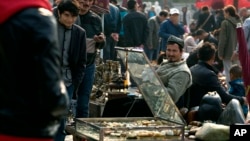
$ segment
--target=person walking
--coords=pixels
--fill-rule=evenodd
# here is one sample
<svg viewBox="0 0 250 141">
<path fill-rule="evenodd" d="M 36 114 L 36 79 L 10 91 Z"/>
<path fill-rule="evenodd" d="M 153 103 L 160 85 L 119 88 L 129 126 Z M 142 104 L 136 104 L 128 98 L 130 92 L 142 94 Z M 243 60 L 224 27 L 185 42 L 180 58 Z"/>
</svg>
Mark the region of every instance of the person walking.
<svg viewBox="0 0 250 141">
<path fill-rule="evenodd" d="M 0 97 L 0 141 L 53 141 L 53 138 L 57 132 L 60 120 L 66 115 L 69 102 L 61 71 L 61 66 L 60 62 L 61 58 L 61 53 L 58 42 L 56 21 L 52 13 L 52 8 L 50 4 L 47 0 L 22 0 L 21 2 L 14 0 L 10 0 L 6 1 L 0 1 L 0 6 L 1 10 L 0 17 Z"/>
<path fill-rule="evenodd" d="M 229 71 L 230 67 L 234 64 L 239 64 L 239 60 L 238 57 L 233 56 L 237 53 L 236 45 L 237 47 L 237 38 L 236 27 L 237 23 L 241 23 L 240 17 L 239 16 L 236 11 L 236 9 L 233 5 L 229 5 L 225 7 L 224 6 L 223 12 L 224 10 L 224 15 L 225 19 L 221 24 L 221 28 L 219 37 L 218 50 L 218 56 L 223 62 L 223 67 L 226 78 L 227 85 L 228 89 L 230 86 L 228 83 L 230 80 Z"/>
</svg>

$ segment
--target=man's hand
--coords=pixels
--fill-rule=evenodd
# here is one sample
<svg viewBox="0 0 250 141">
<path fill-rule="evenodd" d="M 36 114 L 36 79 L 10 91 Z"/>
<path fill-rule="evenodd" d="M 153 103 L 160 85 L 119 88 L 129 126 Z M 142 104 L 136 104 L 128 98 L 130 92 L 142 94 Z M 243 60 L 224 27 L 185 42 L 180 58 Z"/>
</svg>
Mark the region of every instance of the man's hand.
<svg viewBox="0 0 250 141">
<path fill-rule="evenodd" d="M 105 35 L 102 33 L 98 34 L 100 35 L 94 35 L 94 40 L 97 42 L 104 42 L 105 38 Z"/>
<path fill-rule="evenodd" d="M 167 54 L 164 52 L 164 51 L 160 51 L 159 55 Z"/>
<path fill-rule="evenodd" d="M 117 43 L 119 40 L 119 34 L 117 33 L 112 33 L 111 36 Z"/>
</svg>

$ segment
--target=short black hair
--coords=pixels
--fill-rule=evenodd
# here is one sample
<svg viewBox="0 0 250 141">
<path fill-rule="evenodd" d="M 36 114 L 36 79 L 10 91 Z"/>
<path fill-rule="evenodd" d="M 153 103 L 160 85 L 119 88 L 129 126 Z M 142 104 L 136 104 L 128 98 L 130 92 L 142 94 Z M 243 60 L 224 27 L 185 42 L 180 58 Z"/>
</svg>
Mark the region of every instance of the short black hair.
<svg viewBox="0 0 250 141">
<path fill-rule="evenodd" d="M 204 34 L 202 33 L 206 33 L 207 32 L 203 29 L 198 29 L 196 32 L 197 37 L 198 36 Z"/>
<path fill-rule="evenodd" d="M 75 0 L 63 0 L 59 3 L 58 8 L 58 10 L 60 14 L 61 14 L 66 11 L 70 12 L 73 16 L 78 16 L 79 12 L 79 3 Z"/>
<path fill-rule="evenodd" d="M 212 43 L 207 42 L 203 43 L 203 45 L 199 48 L 198 52 L 198 56 L 199 60 L 205 61 L 209 61 L 214 55 L 215 57 L 216 52 L 216 48 L 215 47 Z"/>
<path fill-rule="evenodd" d="M 204 6 L 200 9 L 203 11 L 209 11 L 209 7 L 208 6 Z"/>
<path fill-rule="evenodd" d="M 137 2 L 135 1 L 137 0 L 128 0 L 127 3 L 127 8 L 130 10 L 134 9 Z"/>
<path fill-rule="evenodd" d="M 241 78 L 242 76 L 242 67 L 241 66 L 237 64 L 233 64 L 231 67 L 229 72 L 232 73 L 235 78 Z"/>
<path fill-rule="evenodd" d="M 118 3 L 117 0 L 110 0 L 110 2 L 112 2 L 116 4 Z"/>
<path fill-rule="evenodd" d="M 163 16 L 166 17 L 168 16 L 168 11 L 164 10 L 162 10 L 161 12 L 160 10 L 159 16 Z"/>
</svg>

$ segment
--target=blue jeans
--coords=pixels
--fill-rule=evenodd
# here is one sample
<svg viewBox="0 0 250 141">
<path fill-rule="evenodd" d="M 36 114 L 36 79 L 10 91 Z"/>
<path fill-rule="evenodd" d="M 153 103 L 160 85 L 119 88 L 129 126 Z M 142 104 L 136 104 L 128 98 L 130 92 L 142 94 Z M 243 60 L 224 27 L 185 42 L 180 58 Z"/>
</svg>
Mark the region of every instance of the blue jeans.
<svg viewBox="0 0 250 141">
<path fill-rule="evenodd" d="M 82 83 L 81 82 L 79 89 L 78 87 L 77 99 L 76 116 L 76 118 L 80 118 L 89 117 L 89 103 L 90 95 L 92 91 L 93 83 L 94 83 L 95 71 L 96 67 L 95 64 L 91 64 L 86 66 L 84 77 Z"/>
<path fill-rule="evenodd" d="M 159 59 L 158 58 L 159 50 L 158 48 L 149 49 L 146 47 L 145 46 L 144 51 L 146 55 L 150 61 L 155 60 Z"/>
<path fill-rule="evenodd" d="M 65 115 L 65 117 L 60 121 L 60 125 L 56 135 L 55 134 L 54 141 L 64 141 L 65 139 L 66 134 L 65 130 L 66 124 L 67 115 Z M 74 86 L 73 85 L 69 85 L 71 86 L 66 87 L 70 101 L 71 101 L 73 94 L 74 90 Z M 70 108 L 69 106 L 68 108 Z"/>
</svg>

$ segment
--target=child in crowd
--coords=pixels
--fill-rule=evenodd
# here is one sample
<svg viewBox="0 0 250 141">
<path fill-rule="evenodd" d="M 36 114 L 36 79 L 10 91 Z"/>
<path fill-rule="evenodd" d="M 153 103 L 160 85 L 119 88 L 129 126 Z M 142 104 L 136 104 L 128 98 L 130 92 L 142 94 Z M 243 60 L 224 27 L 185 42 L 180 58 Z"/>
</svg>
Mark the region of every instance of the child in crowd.
<svg viewBox="0 0 250 141">
<path fill-rule="evenodd" d="M 239 65 L 235 64 L 236 65 L 232 65 L 229 72 L 230 74 L 230 80 L 229 85 L 230 83 L 229 93 L 233 95 L 240 96 L 245 96 L 245 88 L 243 83 L 242 74 L 242 69 Z M 247 105 L 243 105 L 242 108 L 243 112 L 245 117 L 247 117 L 248 111 L 248 107 Z"/>
</svg>

